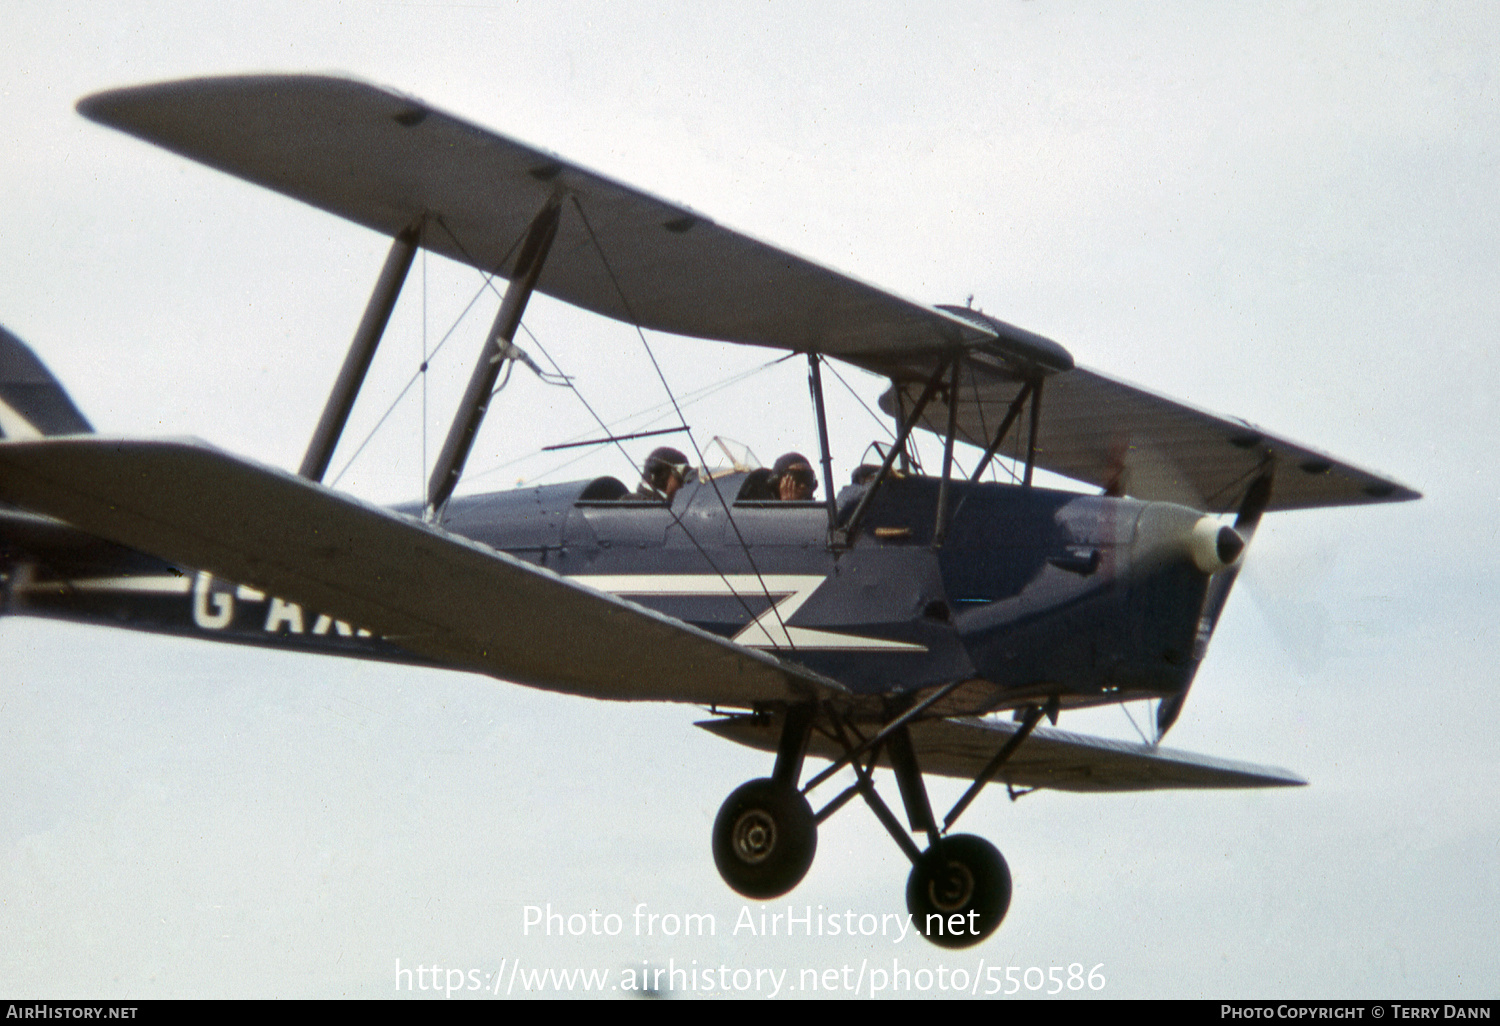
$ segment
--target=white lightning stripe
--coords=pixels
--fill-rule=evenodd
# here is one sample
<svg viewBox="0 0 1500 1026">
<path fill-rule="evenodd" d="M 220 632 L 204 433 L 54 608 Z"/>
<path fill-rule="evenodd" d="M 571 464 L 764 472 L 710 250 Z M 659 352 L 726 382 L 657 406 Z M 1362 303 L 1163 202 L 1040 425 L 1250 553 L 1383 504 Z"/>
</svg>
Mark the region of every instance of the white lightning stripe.
<svg viewBox="0 0 1500 1026">
<path fill-rule="evenodd" d="M 571 579 L 601 591 L 620 596 L 647 597 L 713 597 L 736 596 L 752 599 L 770 596 L 779 601 L 739 631 L 732 640 L 749 648 L 770 649 L 872 650 L 926 652 L 925 645 L 785 625 L 828 578 L 823 575 L 667 575 L 580 575 Z"/>
<path fill-rule="evenodd" d="M 192 578 L 185 575 L 162 575 L 144 576 L 125 576 L 70 580 L 66 583 L 78 591 L 113 591 L 154 594 L 188 594 L 192 588 Z"/>
<path fill-rule="evenodd" d="M 740 630 L 732 640 L 748 647 L 761 649 L 874 650 L 926 652 L 926 645 L 791 626 L 786 624 L 827 579 L 824 575 L 774 575 L 732 574 L 726 575 L 581 575 L 572 579 L 603 592 L 622 596 L 659 597 L 728 597 L 764 598 L 768 593 L 776 603 Z M 192 590 L 192 578 L 185 575 L 141 575 L 79 579 L 65 582 L 78 591 L 108 591 L 143 594 L 188 595 Z M 262 600 L 265 593 L 240 585 L 237 596 L 243 600 Z M 16 582 L 16 590 L 55 589 L 59 582 L 31 585 Z"/>
<path fill-rule="evenodd" d="M 708 575 L 585 575 L 572 578 L 600 591 L 618 595 L 688 596 L 694 597 L 731 596 L 764 597 L 768 592 L 772 595 L 790 595 L 804 591 L 809 595 L 827 579 L 824 575 L 757 575 L 749 574 Z"/>
</svg>

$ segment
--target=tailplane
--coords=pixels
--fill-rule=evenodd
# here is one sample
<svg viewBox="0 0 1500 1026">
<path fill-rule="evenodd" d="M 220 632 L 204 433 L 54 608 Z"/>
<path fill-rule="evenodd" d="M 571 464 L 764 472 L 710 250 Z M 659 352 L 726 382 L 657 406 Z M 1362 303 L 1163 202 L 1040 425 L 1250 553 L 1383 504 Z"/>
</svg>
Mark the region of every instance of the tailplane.
<svg viewBox="0 0 1500 1026">
<path fill-rule="evenodd" d="M 93 428 L 76 407 L 61 385 L 22 341 L 0 326 L 0 440 L 34 439 L 46 436 L 93 433 Z"/>
</svg>

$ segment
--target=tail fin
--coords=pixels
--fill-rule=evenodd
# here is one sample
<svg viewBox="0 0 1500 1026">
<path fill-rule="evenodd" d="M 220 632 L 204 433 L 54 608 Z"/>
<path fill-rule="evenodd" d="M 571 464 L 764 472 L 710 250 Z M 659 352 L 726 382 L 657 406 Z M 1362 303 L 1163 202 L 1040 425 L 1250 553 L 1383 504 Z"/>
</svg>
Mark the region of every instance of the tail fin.
<svg viewBox="0 0 1500 1026">
<path fill-rule="evenodd" d="M 57 381 L 29 348 L 10 332 L 0 326 L 0 439 L 33 439 L 45 436 L 92 433 L 93 429 Z"/>
</svg>

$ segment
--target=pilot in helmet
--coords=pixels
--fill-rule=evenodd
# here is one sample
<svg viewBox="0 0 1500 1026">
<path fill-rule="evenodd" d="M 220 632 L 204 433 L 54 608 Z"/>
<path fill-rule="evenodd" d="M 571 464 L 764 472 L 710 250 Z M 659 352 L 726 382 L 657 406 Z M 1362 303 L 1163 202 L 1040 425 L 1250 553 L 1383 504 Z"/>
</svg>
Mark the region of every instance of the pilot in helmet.
<svg viewBox="0 0 1500 1026">
<path fill-rule="evenodd" d="M 637 497 L 664 501 L 670 504 L 674 495 L 690 479 L 691 469 L 687 458 L 682 452 L 670 447 L 659 447 L 648 456 L 643 466 L 642 482 L 636 493 Z"/>
<path fill-rule="evenodd" d="M 802 501 L 811 499 L 816 489 L 816 477 L 809 462 L 805 456 L 796 452 L 789 452 L 778 458 L 774 464 L 772 477 L 776 497 L 782 501 Z"/>
</svg>

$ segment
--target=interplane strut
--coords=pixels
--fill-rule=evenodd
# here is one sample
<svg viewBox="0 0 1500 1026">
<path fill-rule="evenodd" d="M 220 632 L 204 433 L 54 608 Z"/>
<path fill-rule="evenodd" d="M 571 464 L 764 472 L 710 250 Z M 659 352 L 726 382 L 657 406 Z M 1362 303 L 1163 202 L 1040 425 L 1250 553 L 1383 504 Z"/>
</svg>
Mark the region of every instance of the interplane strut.
<svg viewBox="0 0 1500 1026">
<path fill-rule="evenodd" d="M 406 228 L 396 236 L 339 374 L 299 470 L 299 475 L 315 482 L 321 482 L 393 310 L 417 249 L 420 232 L 420 222 Z"/>
<path fill-rule="evenodd" d="M 491 398 L 500 369 L 511 347 L 527 303 L 535 287 L 557 229 L 561 208 L 559 199 L 554 196 L 531 223 L 517 259 L 515 271 L 470 379 L 464 396 L 429 480 L 426 507 L 428 517 L 433 519 L 447 501 L 456 486 Z"/>
</svg>

